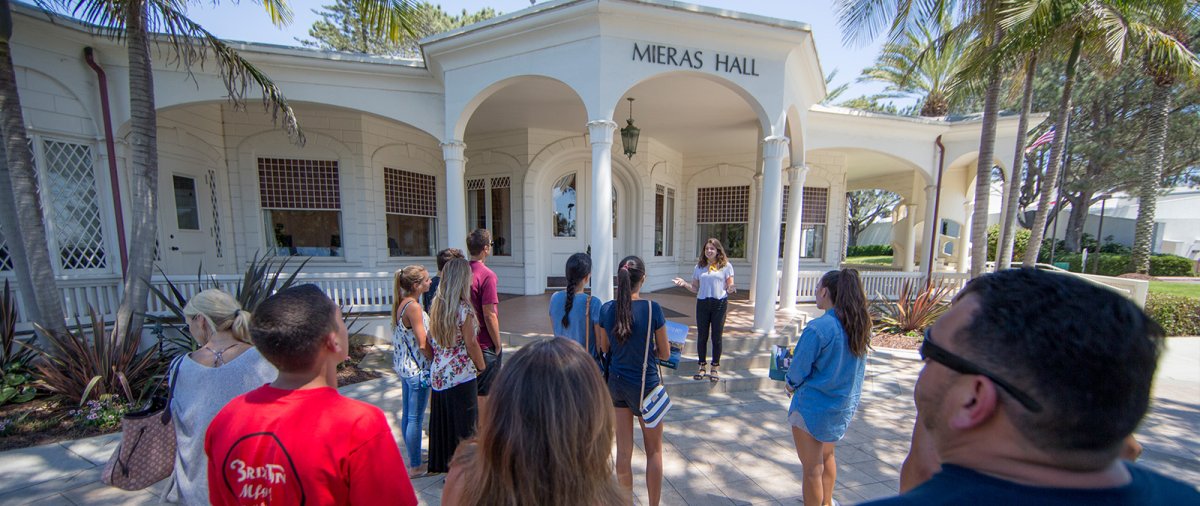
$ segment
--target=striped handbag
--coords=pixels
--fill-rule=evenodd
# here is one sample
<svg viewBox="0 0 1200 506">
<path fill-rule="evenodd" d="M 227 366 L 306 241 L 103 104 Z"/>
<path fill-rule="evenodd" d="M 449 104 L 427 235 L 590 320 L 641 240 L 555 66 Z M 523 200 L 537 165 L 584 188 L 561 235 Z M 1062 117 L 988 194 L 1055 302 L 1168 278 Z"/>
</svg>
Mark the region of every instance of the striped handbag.
<svg viewBox="0 0 1200 506">
<path fill-rule="evenodd" d="M 670 397 L 662 384 L 660 374 L 660 384 L 643 397 L 640 408 L 642 419 L 646 427 L 654 428 L 658 425 L 672 406 Z M 641 392 L 645 391 L 646 370 L 649 360 L 649 349 L 652 336 L 651 330 L 652 326 L 653 302 L 649 301 L 648 311 L 646 345 L 642 369 Z M 658 367 L 658 361 L 655 366 Z"/>
</svg>

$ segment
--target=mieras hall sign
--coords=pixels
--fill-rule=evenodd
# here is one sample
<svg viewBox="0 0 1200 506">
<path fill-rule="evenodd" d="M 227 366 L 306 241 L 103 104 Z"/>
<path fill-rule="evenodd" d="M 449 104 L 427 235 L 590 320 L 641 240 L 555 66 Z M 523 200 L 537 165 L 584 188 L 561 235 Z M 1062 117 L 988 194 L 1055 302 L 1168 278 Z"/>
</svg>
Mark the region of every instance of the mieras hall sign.
<svg viewBox="0 0 1200 506">
<path fill-rule="evenodd" d="M 633 45 L 632 60 L 664 65 L 688 68 L 696 70 L 703 70 L 707 63 L 715 71 L 746 76 L 760 76 L 756 71 L 756 59 L 743 56 L 737 56 L 713 51 L 710 58 L 706 59 L 704 51 L 684 49 L 660 44 L 651 44 L 639 45 L 636 41 Z"/>
</svg>

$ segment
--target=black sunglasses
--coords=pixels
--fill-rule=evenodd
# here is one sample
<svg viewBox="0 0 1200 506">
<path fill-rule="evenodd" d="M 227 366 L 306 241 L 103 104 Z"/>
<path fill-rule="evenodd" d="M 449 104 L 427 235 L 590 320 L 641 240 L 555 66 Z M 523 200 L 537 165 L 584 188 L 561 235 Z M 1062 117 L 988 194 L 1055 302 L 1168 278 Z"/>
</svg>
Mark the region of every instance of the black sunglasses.
<svg viewBox="0 0 1200 506">
<path fill-rule="evenodd" d="M 986 377 L 1010 394 L 1017 401 L 1031 412 L 1038 413 L 1042 411 L 1042 406 L 1030 396 L 1011 384 L 966 359 L 952 353 L 933 342 L 931 338 L 931 327 L 924 330 L 923 341 L 919 349 L 919 353 L 922 360 L 933 360 L 961 374 L 978 375 Z"/>
</svg>

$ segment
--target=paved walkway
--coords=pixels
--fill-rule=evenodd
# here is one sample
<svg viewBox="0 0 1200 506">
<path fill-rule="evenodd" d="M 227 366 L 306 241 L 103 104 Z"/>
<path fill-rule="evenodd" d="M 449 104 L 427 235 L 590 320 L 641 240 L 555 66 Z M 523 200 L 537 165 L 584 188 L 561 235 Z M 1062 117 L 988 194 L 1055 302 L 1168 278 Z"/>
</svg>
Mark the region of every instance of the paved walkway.
<svg viewBox="0 0 1200 506">
<path fill-rule="evenodd" d="M 799 504 L 801 467 L 793 449 L 785 417 L 787 397 L 781 390 L 680 398 L 666 420 L 663 505 Z M 899 467 L 906 453 L 913 419 L 912 386 L 921 364 L 911 352 L 880 350 L 871 356 L 860 411 L 838 450 L 839 474 L 835 498 L 847 504 L 896 493 Z M 157 503 L 156 494 L 161 485 L 139 492 L 125 492 L 99 484 L 99 473 L 115 445 L 115 434 L 0 453 L 0 504 L 75 504 L 104 505 Z M 1200 487 L 1200 443 L 1194 436 L 1200 432 L 1200 338 L 1171 338 L 1156 382 L 1154 407 L 1137 434 L 1146 447 L 1142 463 Z M 342 393 L 382 407 L 397 433 L 401 389 L 394 378 L 385 378 L 344 388 Z M 441 475 L 413 480 L 422 504 L 439 504 L 442 485 Z M 634 452 L 635 492 L 639 504 L 644 503 L 644 453 Z"/>
</svg>

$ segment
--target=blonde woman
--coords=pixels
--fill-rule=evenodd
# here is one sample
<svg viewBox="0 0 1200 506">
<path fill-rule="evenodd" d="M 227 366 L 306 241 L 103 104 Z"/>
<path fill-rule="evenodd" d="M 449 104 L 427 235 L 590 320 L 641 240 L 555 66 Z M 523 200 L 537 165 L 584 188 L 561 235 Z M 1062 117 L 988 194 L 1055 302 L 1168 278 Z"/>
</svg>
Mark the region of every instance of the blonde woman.
<svg viewBox="0 0 1200 506">
<path fill-rule="evenodd" d="M 249 324 L 250 316 L 230 294 L 217 289 L 208 289 L 193 296 L 183 309 L 190 333 L 201 346 L 182 359 L 171 381 L 176 386 L 170 408 L 174 421 L 177 446 L 174 474 L 162 497 L 165 501 L 201 505 L 209 504 L 207 473 L 208 462 L 204 450 L 205 433 L 212 419 L 233 398 L 275 380 L 278 371 L 250 343 Z"/>
<path fill-rule="evenodd" d="M 393 342 L 393 367 L 402 382 L 403 405 L 401 417 L 401 432 L 404 439 L 409 477 L 413 477 L 422 473 L 421 447 L 422 443 L 422 425 L 429 395 L 430 381 L 429 361 L 433 356 L 428 337 L 429 318 L 420 304 L 421 297 L 430 289 L 431 281 L 425 266 L 410 265 L 396 272 L 394 278 L 394 300 L 392 308 Z"/>
<path fill-rule="evenodd" d="M 443 473 L 448 471 L 450 460 L 461 441 L 468 438 L 474 433 L 478 411 L 476 378 L 485 368 L 483 353 L 476 336 L 477 320 L 470 303 L 471 266 L 466 259 L 453 259 L 447 263 L 442 271 L 439 289 L 433 300 L 431 319 L 433 358 L 431 365 L 431 382 L 432 390 L 428 473 Z"/>
<path fill-rule="evenodd" d="M 614 424 L 610 409 L 611 398 L 591 356 L 568 339 L 547 339 L 528 344 L 515 353 L 497 377 L 492 409 L 484 413 L 477 440 L 464 444 L 456 454 L 442 494 L 442 504 L 449 506 L 497 504 L 612 505 L 629 504 L 629 499 L 614 478 L 613 450 Z M 527 413 L 540 413 L 544 416 L 528 417 Z"/>
</svg>

